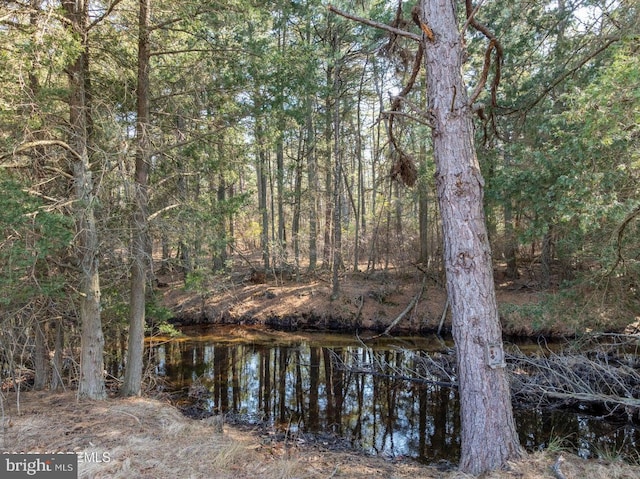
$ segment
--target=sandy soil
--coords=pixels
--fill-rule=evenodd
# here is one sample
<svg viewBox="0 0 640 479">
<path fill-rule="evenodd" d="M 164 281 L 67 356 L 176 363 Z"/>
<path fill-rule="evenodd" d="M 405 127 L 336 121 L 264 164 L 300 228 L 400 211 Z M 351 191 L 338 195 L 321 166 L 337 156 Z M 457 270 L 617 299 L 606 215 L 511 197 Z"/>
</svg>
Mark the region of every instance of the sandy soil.
<svg viewBox="0 0 640 479">
<path fill-rule="evenodd" d="M 184 417 L 172 406 L 164 401 L 146 398 L 115 399 L 77 402 L 72 392 L 57 394 L 24 391 L 18 398 L 15 393 L 6 393 L 2 398 L 2 432 L 0 448 L 4 451 L 31 452 L 77 452 L 80 458 L 79 467 L 81 478 L 144 478 L 165 479 L 186 478 L 251 479 L 392 478 L 457 479 L 471 477 L 453 470 L 443 471 L 431 466 L 422 465 L 406 458 L 387 460 L 348 450 L 329 450 L 322 443 L 310 444 L 297 441 L 276 441 L 270 437 L 224 425 L 210 419 L 198 421 Z M 560 470 L 567 479 L 627 479 L 640 478 L 640 467 L 617 462 L 586 461 L 566 453 L 548 451 L 528 456 L 522 461 L 510 465 L 509 469 L 482 476 L 488 479 L 539 479 L 556 477 L 551 468 L 561 453 L 564 459 Z"/>
<path fill-rule="evenodd" d="M 423 275 L 418 270 L 365 273 L 345 273 L 341 278 L 341 291 L 336 299 L 331 300 L 331 277 L 327 274 L 304 275 L 297 280 L 286 275 L 252 276 L 250 270 L 236 272 L 231 276 L 216 276 L 205 283 L 199 292 L 185 288 L 182 278 L 178 273 L 159 276 L 159 292 L 164 306 L 172 311 L 178 324 L 222 323 L 231 324 L 261 324 L 277 328 L 292 329 L 316 329 L 338 331 L 372 330 L 383 331 L 403 312 L 417 295 L 418 301 L 393 328 L 393 333 L 432 332 L 437 330 L 445 309 L 446 295 L 440 279 L 430 278 L 423 284 Z M 561 307 L 562 317 L 557 317 L 536 306 L 548 302 L 547 291 L 542 291 L 524 273 L 519 280 L 507 280 L 498 270 L 495 275 L 497 300 L 500 307 L 504 334 L 512 336 L 569 336 L 589 330 L 621 331 L 635 319 L 614 302 L 608 305 L 601 301 L 596 304 L 576 304 L 576 300 L 570 300 L 566 308 Z M 445 315 L 444 331 L 450 328 L 449 316 Z M 531 311 L 539 316 L 532 318 Z"/>
<path fill-rule="evenodd" d="M 233 279 L 222 276 L 211 279 L 205 288 L 207 293 L 199 293 L 184 287 L 181 275 L 177 274 L 160 275 L 159 282 L 164 305 L 168 307 L 185 323 L 216 322 L 237 323 L 259 323 L 273 325 L 324 328 L 351 330 L 357 327 L 368 329 L 384 329 L 403 311 L 417 294 L 419 299 L 416 305 L 393 330 L 399 332 L 437 329 L 446 301 L 446 296 L 442 287 L 435 280 L 427 280 L 423 291 L 421 273 L 375 272 L 371 274 L 349 273 L 342 276 L 340 296 L 336 299 L 331 300 L 331 277 L 327 274 L 305 275 L 298 280 L 281 275 L 252 278 L 250 271 L 235 273 Z M 505 284 L 497 290 L 498 300 L 519 303 L 537 301 L 537 293 L 519 282 Z"/>
</svg>

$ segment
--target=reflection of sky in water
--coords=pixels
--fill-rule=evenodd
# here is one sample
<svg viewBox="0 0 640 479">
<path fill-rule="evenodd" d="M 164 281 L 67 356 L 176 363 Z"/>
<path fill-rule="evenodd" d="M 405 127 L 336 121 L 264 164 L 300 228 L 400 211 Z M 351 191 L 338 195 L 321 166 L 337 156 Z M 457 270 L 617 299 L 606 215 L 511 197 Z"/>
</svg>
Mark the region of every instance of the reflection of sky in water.
<svg viewBox="0 0 640 479">
<path fill-rule="evenodd" d="M 156 347 L 156 371 L 167 376 L 177 389 L 188 388 L 192 381 L 199 381 L 210 392 L 205 404 L 213 411 L 226 407 L 245 420 L 277 422 L 284 417 L 283 426 L 296 433 L 298 427 L 305 431 L 338 433 L 355 445 L 370 452 L 392 456 L 412 456 L 428 462 L 444 459 L 455 462 L 459 451 L 459 424 L 456 390 L 435 385 L 419 385 L 405 381 L 394 381 L 386 377 L 358 374 L 344 370 L 338 366 L 337 356 L 353 367 L 357 360 L 368 362 L 384 360 L 398 368 L 410 368 L 412 356 L 396 349 L 366 350 L 360 345 L 331 347 L 328 342 L 323 346 L 300 341 L 294 345 L 230 344 L 194 340 L 169 342 Z M 523 446 L 532 451 L 548 445 L 550 438 L 561 438 L 564 445 L 586 457 L 594 456 L 597 451 L 626 449 L 632 455 L 640 436 L 636 428 L 605 423 L 587 415 L 559 411 L 544 413 L 529 408 L 520 410 L 516 408 L 516 421 Z M 310 393 L 315 382 L 315 402 Z"/>
</svg>

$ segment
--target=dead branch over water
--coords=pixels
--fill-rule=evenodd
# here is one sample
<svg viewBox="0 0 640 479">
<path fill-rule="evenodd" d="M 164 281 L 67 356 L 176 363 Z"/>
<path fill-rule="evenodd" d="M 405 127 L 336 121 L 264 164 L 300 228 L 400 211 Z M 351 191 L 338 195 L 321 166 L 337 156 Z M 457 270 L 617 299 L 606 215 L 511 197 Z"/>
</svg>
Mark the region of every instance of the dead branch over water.
<svg viewBox="0 0 640 479">
<path fill-rule="evenodd" d="M 543 346 L 534 354 L 526 354 L 512 344 L 507 347 L 506 359 L 509 372 L 513 400 L 518 405 L 548 408 L 587 406 L 598 410 L 602 415 L 626 418 L 630 422 L 640 420 L 640 335 L 599 335 L 568 345 L 561 349 L 553 350 Z M 348 364 L 342 361 L 342 367 L 354 373 L 368 374 L 441 387 L 457 387 L 455 352 L 449 348 L 443 348 L 443 352 L 427 353 L 400 348 L 396 351 L 404 357 L 405 361 L 398 361 L 396 355 L 388 356 L 365 346 L 368 354 L 352 358 Z"/>
<path fill-rule="evenodd" d="M 598 406 L 605 414 L 616 415 L 626 414 L 629 421 L 640 418 L 640 358 L 637 353 L 636 348 L 640 342 L 640 338 L 617 336 L 615 343 L 600 343 L 598 347 L 583 351 L 567 351 L 559 352 L 545 351 L 543 355 L 529 356 L 517 351 L 507 357 L 511 376 L 512 395 L 514 400 L 544 407 L 583 405 Z"/>
</svg>

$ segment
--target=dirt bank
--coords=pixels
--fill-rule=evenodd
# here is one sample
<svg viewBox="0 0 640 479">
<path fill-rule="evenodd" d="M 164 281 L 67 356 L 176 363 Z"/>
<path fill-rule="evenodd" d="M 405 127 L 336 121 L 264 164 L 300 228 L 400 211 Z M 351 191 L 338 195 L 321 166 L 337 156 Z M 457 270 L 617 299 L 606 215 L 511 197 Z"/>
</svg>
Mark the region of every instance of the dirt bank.
<svg viewBox="0 0 640 479">
<path fill-rule="evenodd" d="M 424 278 L 421 272 L 404 272 L 346 273 L 341 279 L 341 290 L 338 298 L 331 300 L 331 282 L 328 274 L 304 275 L 298 279 L 283 275 L 252 277 L 250 270 L 232 275 L 221 275 L 209 279 L 196 290 L 186 287 L 180 274 L 159 276 L 158 291 L 164 306 L 172 311 L 177 325 L 210 324 L 259 324 L 281 329 L 314 329 L 351 332 L 358 330 L 384 331 L 397 317 L 405 313 L 393 329 L 393 333 L 432 332 L 437 330 L 445 309 L 446 295 L 441 282 Z M 542 291 L 524 277 L 517 280 L 505 280 L 496 276 L 496 291 L 504 333 L 510 336 L 572 336 L 588 330 L 621 331 L 636 318 L 632 314 L 621 310 L 614 304 L 609 307 L 605 304 L 589 305 L 588 298 L 564 298 L 556 291 Z M 449 315 L 445 314 L 444 331 L 450 328 Z M 417 298 L 412 308 L 406 309 Z"/>
<path fill-rule="evenodd" d="M 70 392 L 60 394 L 23 392 L 18 399 L 14 392 L 3 395 L 2 451 L 39 452 L 77 452 L 81 459 L 79 466 L 81 478 L 140 478 L 169 479 L 179 478 L 258 479 L 394 478 L 457 479 L 471 477 L 452 470 L 447 471 L 419 464 L 408 458 L 384 459 L 349 450 L 330 450 L 321 443 L 276 440 L 226 425 L 220 430 L 220 424 L 210 420 L 197 421 L 185 417 L 167 402 L 146 398 L 117 399 L 77 402 L 74 394 Z M 562 471 L 567 478 L 622 479 L 640 478 L 640 467 L 627 465 L 620 462 L 587 461 L 565 453 Z M 558 450 L 529 455 L 524 461 L 514 464 L 507 470 L 483 476 L 488 479 L 543 479 L 556 477 L 551 469 L 559 454 Z"/>
</svg>

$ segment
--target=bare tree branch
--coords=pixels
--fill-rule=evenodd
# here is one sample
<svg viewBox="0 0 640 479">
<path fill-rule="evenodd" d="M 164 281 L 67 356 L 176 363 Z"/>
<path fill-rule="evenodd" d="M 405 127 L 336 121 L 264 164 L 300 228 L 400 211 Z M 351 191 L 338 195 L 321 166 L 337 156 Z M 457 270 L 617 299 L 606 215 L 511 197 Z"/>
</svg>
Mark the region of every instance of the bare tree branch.
<svg viewBox="0 0 640 479">
<path fill-rule="evenodd" d="M 411 91 L 420 70 L 424 48 L 421 36 L 404 30 L 347 13 L 329 5 L 328 10 L 345 18 L 370 26 L 387 31 L 395 35 L 402 36 L 418 41 L 419 45 L 414 62 L 410 79 L 399 95 L 392 100 L 391 111 L 386 115 L 389 119 L 389 129 L 388 127 L 389 138 L 398 153 L 398 157 L 392 168 L 391 176 L 394 177 L 400 176 L 406 185 L 410 186 L 414 185 L 417 178 L 417 171 L 414 164 L 414 160 L 402 150 L 396 141 L 393 132 L 393 123 L 395 114 L 400 112 L 400 108 L 401 102 L 407 94 Z M 428 39 L 432 41 L 434 40 L 433 32 L 424 24 L 420 20 L 419 10 L 414 7 L 412 11 L 412 16 L 414 20 L 421 28 Z M 400 9 L 396 18 L 396 23 L 399 15 Z"/>
<path fill-rule="evenodd" d="M 170 25 L 181 22 L 185 19 L 185 16 L 177 16 L 179 17 L 174 17 L 153 25 L 149 26 L 149 31 L 153 31 L 164 28 Z M 189 16 L 189 19 L 195 18 L 205 13 L 216 12 L 216 9 L 212 8 L 202 8 L 193 13 L 193 15 Z"/>
<path fill-rule="evenodd" d="M 91 30 L 94 27 L 102 21 L 109 15 L 110 15 L 115 8 L 122 0 L 113 0 L 108 7 L 103 13 L 103 14 L 98 17 L 88 26 L 87 31 Z"/>
<path fill-rule="evenodd" d="M 357 22 L 393 33 L 397 35 L 412 39 L 421 43 L 422 38 L 419 35 L 378 22 L 353 15 L 340 10 L 329 4 L 328 10 L 340 16 Z"/>
<path fill-rule="evenodd" d="M 486 73 L 483 68 L 483 75 L 488 74 L 489 63 L 486 62 L 488 57 L 490 62 L 490 55 L 492 48 L 496 48 L 495 72 L 491 87 L 491 105 L 497 107 L 497 90 L 500 82 L 501 74 L 502 61 L 504 57 L 504 51 L 501 44 L 495 34 L 489 30 L 489 28 L 477 21 L 475 17 L 481 3 L 473 9 L 471 0 L 466 0 L 465 4 L 468 24 L 484 35 L 490 42 L 485 55 L 485 63 Z M 484 84 L 481 76 L 481 82 L 473 92 L 480 94 L 480 91 Z M 483 81 L 486 82 L 486 76 Z"/>
<path fill-rule="evenodd" d="M 392 114 L 389 118 L 389 126 L 388 130 L 389 138 L 391 142 L 399 153 L 398 158 L 395 162 L 392 169 L 392 177 L 400 176 L 405 184 L 412 187 L 417 178 L 417 171 L 412 157 L 404 152 L 397 142 L 394 133 L 394 117 Z M 420 42 L 415 57 L 411 76 L 408 82 L 398 96 L 393 99 L 391 106 L 391 111 L 400 112 L 401 102 L 412 89 L 421 67 L 424 50 L 423 43 Z"/>
<path fill-rule="evenodd" d="M 82 161 L 82 156 L 67 143 L 61 140 L 37 140 L 39 141 L 26 142 L 19 146 L 10 153 L 0 156 L 0 162 L 1 162 L 12 156 L 20 154 L 30 149 L 39 147 L 44 146 L 59 146 L 71 153 L 77 160 Z"/>
<path fill-rule="evenodd" d="M 384 332 L 374 336 L 368 339 L 374 339 L 380 337 L 384 335 L 388 335 L 391 331 L 406 315 L 416 304 L 420 299 L 424 291 L 426 284 L 427 279 L 427 275 L 424 275 L 421 287 L 419 291 L 410 302 L 407 306 L 390 324 L 385 330 Z"/>
<path fill-rule="evenodd" d="M 476 6 L 471 12 L 467 14 L 468 17 L 466 21 L 460 30 L 461 35 L 463 35 L 466 29 L 474 18 L 476 14 L 482 5 L 484 1 L 485 0 L 480 0 Z"/>
<path fill-rule="evenodd" d="M 619 263 L 624 261 L 622 254 L 622 240 L 624 233 L 624 231 L 629 223 L 635 218 L 640 215 L 640 206 L 638 206 L 628 214 L 626 216 L 618 227 L 616 231 L 616 236 L 617 256 L 615 264 L 613 265 L 607 273 L 606 276 L 610 276 L 615 270 L 619 264 Z"/>
<path fill-rule="evenodd" d="M 20 10 L 10 12 L 0 18 L 0 24 L 19 29 L 22 31 L 26 31 L 29 25 L 13 21 L 8 19 L 22 15 L 33 15 L 31 14 L 45 15 L 49 18 L 54 18 L 65 25 L 70 25 L 69 19 L 55 12 L 53 8 L 49 8 L 46 13 L 41 9 L 30 8 L 23 5 L 19 5 Z"/>
<path fill-rule="evenodd" d="M 424 119 L 404 112 L 393 110 L 385 111 L 387 110 L 379 112 L 381 116 L 388 116 L 392 115 L 405 117 L 412 120 L 429 127 L 434 129 L 434 123 L 427 117 Z"/>
<path fill-rule="evenodd" d="M 522 110 L 528 111 L 532 109 L 562 82 L 573 75 L 587 63 L 611 46 L 613 44 L 619 41 L 621 38 L 617 36 L 609 37 L 605 43 L 579 60 L 577 64 L 566 70 L 548 85 L 534 100 L 524 107 L 511 110 L 507 113 L 513 113 Z"/>
<path fill-rule="evenodd" d="M 172 204 L 162 208 L 156 211 L 152 214 L 148 216 L 148 222 L 152 222 L 156 218 L 162 214 L 168 211 L 176 208 L 182 205 L 179 203 L 177 204 Z"/>
<path fill-rule="evenodd" d="M 491 40 L 485 52 L 483 68 L 482 72 L 481 77 L 469 100 L 469 104 L 472 105 L 476 100 L 482 91 L 486 83 L 490 66 L 491 58 L 491 53 L 495 45 L 494 41 Z"/>
</svg>

